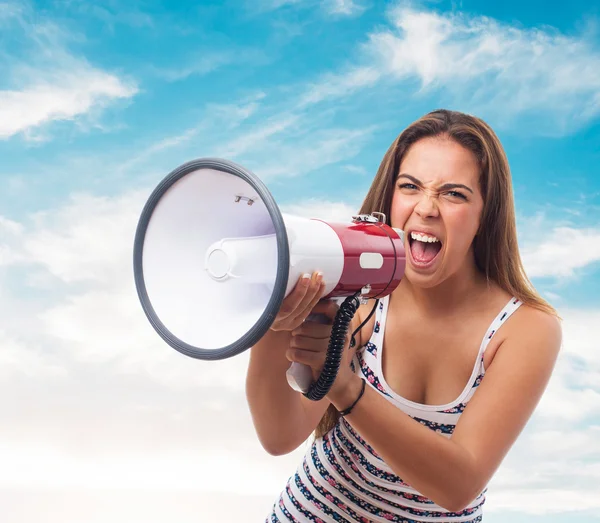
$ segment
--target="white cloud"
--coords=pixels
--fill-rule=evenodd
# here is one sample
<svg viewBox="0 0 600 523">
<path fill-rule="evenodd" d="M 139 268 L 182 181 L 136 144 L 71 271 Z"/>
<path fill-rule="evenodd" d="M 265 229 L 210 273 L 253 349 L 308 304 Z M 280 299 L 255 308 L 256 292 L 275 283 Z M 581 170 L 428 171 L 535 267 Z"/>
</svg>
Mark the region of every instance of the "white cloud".
<svg viewBox="0 0 600 523">
<path fill-rule="evenodd" d="M 157 157 L 171 150 L 183 150 L 187 147 L 194 148 L 194 152 L 186 160 L 197 157 L 197 140 L 201 138 L 204 150 L 211 151 L 211 142 L 220 143 L 210 152 L 210 156 L 227 156 L 228 152 L 242 152 L 250 148 L 254 145 L 261 145 L 261 139 L 268 140 L 269 136 L 276 133 L 279 129 L 257 131 L 231 139 L 231 135 L 247 120 L 257 113 L 261 108 L 261 104 L 266 95 L 259 91 L 235 103 L 229 104 L 207 104 L 205 114 L 200 124 L 194 125 L 177 134 L 161 138 L 149 144 L 143 143 L 138 146 L 138 151 L 113 166 L 112 170 L 121 175 L 128 175 L 135 170 L 139 171 L 143 169 L 145 163 L 151 162 L 155 166 Z M 85 159 L 84 163 L 89 164 L 89 160 Z M 224 146 L 221 142 L 230 143 Z M 215 130 L 221 131 L 222 136 Z M 175 166 L 170 164 L 171 169 Z"/>
<path fill-rule="evenodd" d="M 374 31 L 360 48 L 354 64 L 335 74 L 328 73 L 311 87 L 304 99 L 316 102 L 345 97 L 359 90 L 378 84 L 419 80 L 422 89 L 416 95 L 433 94 L 440 100 L 446 100 L 468 112 L 492 115 L 497 123 L 509 123 L 513 117 L 535 114 L 545 122 L 533 131 L 556 134 L 567 133 L 600 113 L 600 50 L 584 36 L 574 37 L 543 29 L 520 29 L 486 17 L 475 17 L 462 14 L 444 14 L 401 6 L 389 10 L 390 27 Z"/>
<path fill-rule="evenodd" d="M 69 202 L 63 207 L 57 210 L 40 212 L 32 216 L 32 228 L 24 238 L 21 251 L 29 263 L 42 267 L 55 277 L 66 283 L 88 282 L 106 285 L 111 287 L 123 284 L 128 278 L 129 274 L 123 271 L 131 255 L 136 224 L 148 191 L 138 191 L 123 195 L 117 198 L 95 197 L 86 194 L 72 195 Z"/>
<path fill-rule="evenodd" d="M 501 509 L 517 511 L 528 514 L 550 516 L 551 514 L 580 512 L 585 519 L 585 512 L 593 511 L 590 515 L 595 513 L 600 507 L 600 500 L 597 494 L 598 490 L 596 484 L 584 486 L 577 489 L 561 487 L 542 489 L 509 489 L 490 495 L 490 500 L 487 504 L 486 510 L 497 511 Z"/>
<path fill-rule="evenodd" d="M 22 233 L 23 229 L 22 225 L 14 221 L 4 217 L 0 215 L 0 230 L 5 234 L 14 235 L 18 235 Z"/>
<path fill-rule="evenodd" d="M 321 1 L 315 0 L 259 0 L 251 3 L 252 8 L 261 11 L 271 11 L 287 7 L 293 7 L 306 9 L 309 8 L 319 8 L 329 15 L 342 16 L 356 16 L 361 14 L 366 10 L 365 6 L 355 0 L 325 0 Z"/>
<path fill-rule="evenodd" d="M 281 487 L 272 471 L 267 468 L 262 472 L 264 476 L 260 482 L 256 482 L 256 471 L 264 466 L 259 455 L 249 455 L 224 447 L 199 452 L 195 449 L 179 449 L 175 446 L 169 449 L 160 449 L 150 457 L 145 450 L 141 453 L 129 448 L 127 453 L 116 450 L 109 460 L 104 456 L 81 456 L 56 447 L 41 445 L 37 446 L 13 444 L 0 446 L 0 457 L 4 465 L 0 474 L 0 487 L 56 488 L 115 489 L 167 490 L 205 492 L 210 491 L 260 495 Z"/>
<path fill-rule="evenodd" d="M 268 140 L 276 135 L 280 135 L 291 127 L 298 123 L 300 116 L 289 113 L 269 119 L 262 124 L 249 131 L 245 132 L 217 149 L 217 156 L 236 158 L 250 150 L 256 151 L 257 148 L 264 147 Z"/>
<path fill-rule="evenodd" d="M 166 386 L 178 388 L 209 386 L 243 388 L 243 370 L 247 364 L 247 354 L 219 362 L 201 363 L 178 353 L 159 338 L 144 315 L 133 281 L 133 246 L 136 227 L 143 206 L 150 192 L 146 190 L 133 192 L 114 198 L 73 195 L 65 206 L 56 210 L 35 214 L 19 241 L 14 247 L 19 265 L 13 268 L 26 267 L 34 284 L 40 281 L 57 297 L 42 310 L 35 308 L 35 317 L 44 345 L 51 344 L 69 361 L 90 365 L 106 365 L 115 373 L 142 375 Z M 11 357 L 16 351 L 10 350 Z"/>
<path fill-rule="evenodd" d="M 3 239 L 3 243 L 0 243 L 0 267 L 10 265 L 22 260 L 21 255 L 16 251 L 15 246 L 23 232 L 23 226 L 19 223 L 4 217 L 0 215 L 0 235 Z"/>
<path fill-rule="evenodd" d="M 323 4 L 325 4 L 325 9 L 330 13 L 336 15 L 350 16 L 354 16 L 362 14 L 366 8 L 362 5 L 358 3 L 354 0 L 329 0 Z"/>
<path fill-rule="evenodd" d="M 281 206 L 282 212 L 308 218 L 316 218 L 328 221 L 348 222 L 352 221 L 352 216 L 356 215 L 359 208 L 355 207 L 343 202 L 335 202 L 326 200 L 312 199 L 308 199 L 300 202 Z"/>
<path fill-rule="evenodd" d="M 172 521 L 179 523 L 217 522 L 224 523 L 257 522 L 264 521 L 274 500 L 273 495 L 247 495 L 223 491 L 180 491 L 164 489 L 90 489 L 73 487 L 75 488 L 53 489 L 25 488 L 0 490 L 0 500 L 5 514 L 9 514 L 13 522 L 35 522 L 43 519 L 45 523 L 72 523 L 85 521 L 87 523 L 121 523 L 130 522 L 161 523 Z"/>
<path fill-rule="evenodd" d="M 247 3 L 248 8 L 262 12 L 266 12 L 271 11 L 290 6 L 294 6 L 305 7 L 308 5 L 312 4 L 314 0 L 254 0 Z"/>
<path fill-rule="evenodd" d="M 6 76 L 11 82 L 11 88 L 0 90 L 0 140 L 21 133 L 26 137 L 35 140 L 42 138 L 41 127 L 49 122 L 73 120 L 85 115 L 92 116 L 116 101 L 131 98 L 139 90 L 133 81 L 121 78 L 115 74 L 98 68 L 88 63 L 85 59 L 70 52 L 65 42 L 69 39 L 69 35 L 60 27 L 44 19 L 43 15 L 22 6 L 18 9 L 13 9 L 4 31 L 11 32 L 23 43 L 20 55 L 3 56 Z"/>
<path fill-rule="evenodd" d="M 491 483 L 488 495 L 487 510 L 492 511 L 515 510 L 527 514 L 540 514 L 568 513 L 574 510 L 588 511 L 600 508 L 597 492 L 600 487 L 600 387 L 600 358 L 598 354 L 596 341 L 600 333 L 600 310 L 559 310 L 563 319 L 563 347 L 551 380 L 534 415 L 510 452 Z"/>
<path fill-rule="evenodd" d="M 8 334 L 4 330 L 0 330 L 0 381 L 8 381 L 12 379 L 38 379 L 60 377 L 66 375 L 66 370 L 60 360 L 55 357 L 48 357 L 48 355 L 44 355 L 42 347 L 38 347 L 34 348 L 26 345 L 25 341 L 16 339 Z"/>
<path fill-rule="evenodd" d="M 600 456 L 600 426 L 591 426 L 586 431 L 576 430 L 563 430 L 553 429 L 532 433 L 529 439 L 534 454 L 543 458 L 548 458 L 554 455 L 561 454 L 568 454 L 571 459 L 582 458 L 596 457 Z"/>
<path fill-rule="evenodd" d="M 579 269 L 600 261 L 600 230 L 594 228 L 580 229 L 569 227 L 557 227 L 552 230 L 542 242 L 523 248 L 523 258 L 528 276 L 532 278 L 543 277 L 570 277 Z"/>
<path fill-rule="evenodd" d="M 78 2 L 74 6 L 72 2 L 68 2 L 67 5 L 70 10 L 76 10 L 81 13 L 88 14 L 105 23 L 110 30 L 114 30 L 115 26 L 120 25 L 126 25 L 131 27 L 140 28 L 146 27 L 150 28 L 155 27 L 155 22 L 151 15 L 144 12 L 134 5 L 138 2 L 129 2 L 125 5 L 113 0 L 92 3 Z"/>
<path fill-rule="evenodd" d="M 364 66 L 359 67 L 355 67 L 343 73 L 330 73 L 323 76 L 316 82 L 312 83 L 306 88 L 305 92 L 301 97 L 300 106 L 306 106 L 318 103 L 324 100 L 335 98 L 339 98 L 348 96 L 359 90 L 375 86 L 381 77 L 381 72 L 374 67 Z"/>
<path fill-rule="evenodd" d="M 164 78 L 168 81 L 176 81 L 185 79 L 192 75 L 204 75 L 231 63 L 235 56 L 230 52 L 222 52 L 205 53 L 201 56 L 187 65 L 179 68 L 174 68 L 162 69 L 158 68 L 155 70 L 158 75 Z"/>
<path fill-rule="evenodd" d="M 171 82 L 183 80 L 194 75 L 203 76 L 225 67 L 234 67 L 240 64 L 247 66 L 251 64 L 258 67 L 269 63 L 269 58 L 263 50 L 247 47 L 237 48 L 230 45 L 225 49 L 215 49 L 215 45 L 205 48 L 197 49 L 182 58 L 176 59 L 174 64 L 172 59 L 168 67 L 163 67 L 151 66 L 150 71 L 159 77 Z"/>
<path fill-rule="evenodd" d="M 0 138 L 7 138 L 13 135 L 55 120 L 71 120 L 92 110 L 104 107 L 115 99 L 128 98 L 137 93 L 137 88 L 124 82 L 115 76 L 96 69 L 80 61 L 75 66 L 74 70 L 61 67 L 55 70 L 40 71 L 40 78 L 18 90 L 0 91 Z"/>
<path fill-rule="evenodd" d="M 133 287 L 131 263 L 132 240 L 139 213 L 148 193 L 147 189 L 110 198 L 74 194 L 64 207 L 37 214 L 25 223 L 0 221 L 13 235 L 13 247 L 26 258 L 27 268 L 48 274 L 64 286 L 41 309 L 37 303 L 30 313 L 33 322 L 9 323 L 0 337 L 2 367 L 0 388 L 12 384 L 27 392 L 32 383 L 14 381 L 20 376 L 33 376 L 41 389 L 59 378 L 62 387 L 38 400 L 39 412 L 29 410 L 27 421 L 18 417 L 19 408 L 10 415 L 15 418 L 0 430 L 0 459 L 4 464 L 0 485 L 33 493 L 45 489 L 79 490 L 88 498 L 103 489 L 130 490 L 149 496 L 149 504 L 159 507 L 151 492 L 162 492 L 161 506 L 172 507 L 185 521 L 188 516 L 178 503 L 191 488 L 202 492 L 202 514 L 212 517 L 211 496 L 226 495 L 235 500 L 248 493 L 247 481 L 252 481 L 252 493 L 258 501 L 248 509 L 247 518 L 261 519 L 301 459 L 303 448 L 284 458 L 272 458 L 261 450 L 254 433 L 245 400 L 244 385 L 249 353 L 219 362 L 201 362 L 179 354 L 160 340 L 143 314 Z M 598 427 L 588 420 L 600 414 L 600 390 L 593 376 L 600 371 L 600 360 L 593 341 L 599 338 L 600 314 L 596 311 L 560 311 L 565 319 L 565 345 L 556 373 L 534 419 L 495 478 L 488 500 L 488 511 L 516 509 L 533 514 L 548 514 L 570 509 L 572 498 L 561 493 L 567 480 L 571 494 L 580 493 L 583 508 L 596 508 L 593 493 L 600 480 L 600 471 L 592 465 L 598 460 Z M 345 222 L 358 209 L 348 202 L 310 199 L 281 206 L 284 212 Z M 13 307 L 25 311 L 27 304 L 12 296 Z M 28 430 L 14 432 L 9 428 L 24 423 Z M 60 430 L 53 425 L 52 419 L 60 419 Z M 12 265 L 6 271 L 24 267 Z"/>
<path fill-rule="evenodd" d="M 313 130 L 314 123 L 305 117 L 298 125 L 291 127 L 289 134 L 279 134 L 271 140 L 262 142 L 261 147 L 245 154 L 239 160 L 245 163 L 264 180 L 297 176 L 315 171 L 323 167 L 335 164 L 341 161 L 347 161 L 357 156 L 375 131 L 375 127 L 365 127 L 358 129 L 329 128 L 325 129 Z"/>
</svg>

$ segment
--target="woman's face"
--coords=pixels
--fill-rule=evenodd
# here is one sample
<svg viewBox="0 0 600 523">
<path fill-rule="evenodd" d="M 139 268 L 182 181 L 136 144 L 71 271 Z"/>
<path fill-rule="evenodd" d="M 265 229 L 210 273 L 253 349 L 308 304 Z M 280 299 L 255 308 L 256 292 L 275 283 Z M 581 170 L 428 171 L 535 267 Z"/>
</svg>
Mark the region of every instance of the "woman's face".
<svg viewBox="0 0 600 523">
<path fill-rule="evenodd" d="M 483 203 L 479 187 L 479 168 L 474 154 L 451 139 L 436 137 L 421 139 L 410 147 L 401 163 L 395 185 L 390 217 L 392 226 L 404 230 L 406 235 L 405 242 L 407 262 L 405 276 L 415 285 L 430 287 L 436 285 L 474 263 L 472 243 L 479 226 Z"/>
</svg>

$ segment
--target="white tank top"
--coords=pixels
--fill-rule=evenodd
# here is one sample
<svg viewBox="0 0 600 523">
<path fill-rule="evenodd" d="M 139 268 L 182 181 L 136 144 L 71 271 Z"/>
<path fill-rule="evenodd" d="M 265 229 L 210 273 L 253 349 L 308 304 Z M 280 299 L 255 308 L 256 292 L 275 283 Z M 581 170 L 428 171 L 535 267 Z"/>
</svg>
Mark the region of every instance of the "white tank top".
<svg viewBox="0 0 600 523">
<path fill-rule="evenodd" d="M 344 418 L 340 418 L 336 426 L 321 438 L 316 439 L 309 447 L 302 462 L 273 506 L 267 522 L 311 522 L 322 523 L 345 522 L 395 522 L 399 523 L 436 522 L 442 523 L 459 522 L 478 523 L 482 518 L 482 509 L 485 499 L 485 490 L 461 512 L 449 512 L 418 492 L 396 475 L 377 453 L 351 426 Z M 352 363 L 353 370 L 389 401 L 414 419 L 445 437 L 450 437 L 463 411 L 485 375 L 483 362 L 485 351 L 491 339 L 501 326 L 522 303 L 513 297 L 492 322 L 483 337 L 471 375 L 463 390 L 455 400 L 444 405 L 424 405 L 407 400 L 394 392 L 385 381 L 381 365 L 381 350 L 389 300 L 386 296 L 380 302 L 377 308 L 373 333 L 368 343 L 356 354 Z"/>
</svg>

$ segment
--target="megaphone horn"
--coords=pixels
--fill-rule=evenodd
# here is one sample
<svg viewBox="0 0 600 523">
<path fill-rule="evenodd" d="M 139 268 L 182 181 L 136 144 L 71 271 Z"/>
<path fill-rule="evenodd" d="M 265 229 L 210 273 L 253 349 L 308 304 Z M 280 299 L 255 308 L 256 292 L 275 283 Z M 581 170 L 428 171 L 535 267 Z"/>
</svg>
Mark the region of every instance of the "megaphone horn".
<svg viewBox="0 0 600 523">
<path fill-rule="evenodd" d="M 233 162 L 217 158 L 202 158 L 183 164 L 164 178 L 152 192 L 142 211 L 136 231 L 133 254 L 135 284 L 142 307 L 153 328 L 168 345 L 188 356 L 204 360 L 218 360 L 234 356 L 250 348 L 262 338 L 271 326 L 285 297 L 289 294 L 302 274 L 321 271 L 325 285 L 324 298 L 346 298 L 335 320 L 325 366 L 319 379 L 313 383 L 309 367 L 293 364 L 288 373 L 289 384 L 315 401 L 325 396 L 336 376 L 349 323 L 362 299 L 382 297 L 391 293 L 398 285 L 404 273 L 405 257 L 403 232 L 385 224 L 385 216 L 379 213 L 355 216 L 347 223 L 337 223 L 282 214 L 269 190 L 257 176 Z"/>
</svg>

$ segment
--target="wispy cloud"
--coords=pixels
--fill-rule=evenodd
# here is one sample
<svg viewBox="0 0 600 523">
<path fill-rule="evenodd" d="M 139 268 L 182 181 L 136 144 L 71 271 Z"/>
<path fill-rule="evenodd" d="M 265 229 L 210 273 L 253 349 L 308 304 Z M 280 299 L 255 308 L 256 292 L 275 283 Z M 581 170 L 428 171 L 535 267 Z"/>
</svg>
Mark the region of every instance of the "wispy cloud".
<svg viewBox="0 0 600 523">
<path fill-rule="evenodd" d="M 314 130 L 310 127 L 304 128 L 298 136 L 281 135 L 271 141 L 262 143 L 260 149 L 241 158 L 245 162 L 266 181 L 276 178 L 281 178 L 305 175 L 329 165 L 333 165 L 343 161 L 347 161 L 357 156 L 371 138 L 377 127 L 372 126 L 359 129 L 347 129 L 334 127 L 321 130 Z"/>
<path fill-rule="evenodd" d="M 38 80 L 17 90 L 0 91 L 0 138 L 7 138 L 19 133 L 35 129 L 52 121 L 71 120 L 90 112 L 105 107 L 116 100 L 129 98 L 137 92 L 137 88 L 131 83 L 125 83 L 114 75 L 95 69 L 82 61 L 78 61 L 73 68 L 67 68 L 64 64 L 52 71 L 42 72 Z"/>
<path fill-rule="evenodd" d="M 253 0 L 251 2 L 247 2 L 247 7 L 252 10 L 260 12 L 267 12 L 290 6 L 305 7 L 309 4 L 312 4 L 315 0 Z"/>
<path fill-rule="evenodd" d="M 271 11 L 283 8 L 322 9 L 326 14 L 338 16 L 356 16 L 361 14 L 366 10 L 366 6 L 354 0 L 262 0 L 257 1 L 253 1 L 251 5 L 253 9 L 257 9 L 260 11 Z"/>
<path fill-rule="evenodd" d="M 141 2 L 137 2 L 131 1 L 126 4 L 121 4 L 114 0 L 104 0 L 91 3 L 83 1 L 76 1 L 66 0 L 62 3 L 70 10 L 74 9 L 83 14 L 91 16 L 101 21 L 112 31 L 119 25 L 124 25 L 136 28 L 151 28 L 155 26 L 155 22 L 151 14 L 143 11 L 140 7 Z"/>
<path fill-rule="evenodd" d="M 354 0 L 329 0 L 323 3 L 324 7 L 329 13 L 336 15 L 349 16 L 356 16 L 361 14 L 367 9 L 363 4 L 358 3 Z"/>
<path fill-rule="evenodd" d="M 355 93 L 355 92 L 375 86 L 381 78 L 381 72 L 376 68 L 368 66 L 355 67 L 343 73 L 329 73 L 322 76 L 317 82 L 312 82 L 306 87 L 304 92 L 300 99 L 300 106 L 308 106 L 318 103 L 322 101 L 346 97 Z"/>
<path fill-rule="evenodd" d="M 137 93 L 138 88 L 134 80 L 121 78 L 117 74 L 92 66 L 86 59 L 71 52 L 67 44 L 71 36 L 50 20 L 44 19 L 44 15 L 22 6 L 18 9 L 8 3 L 8 11 L 11 16 L 5 19 L 5 31 L 10 31 L 18 41 L 23 42 L 22 51 L 12 55 L 5 53 L 2 57 L 6 71 L 4 82 L 10 81 L 10 87 L 0 91 L 0 140 L 20 133 L 32 139 L 40 138 L 38 133 L 42 126 L 53 121 L 66 121 L 97 113 L 116 101 L 129 99 Z"/>
<path fill-rule="evenodd" d="M 235 103 L 227 104 L 207 104 L 205 113 L 199 124 L 190 127 L 175 135 L 165 137 L 148 144 L 141 144 L 136 147 L 142 152 L 136 152 L 127 159 L 118 163 L 114 168 L 115 172 L 125 174 L 154 159 L 158 154 L 162 154 L 170 150 L 188 147 L 195 144 L 200 137 L 203 141 L 203 150 L 209 150 L 219 138 L 215 138 L 216 129 L 224 133 L 223 140 L 229 145 L 214 145 L 215 149 L 210 155 L 225 155 L 243 152 L 255 144 L 259 144 L 261 140 L 266 140 L 273 134 L 285 127 L 282 123 L 276 124 L 272 122 L 263 128 L 231 138 L 231 133 L 235 133 L 241 125 L 260 110 L 262 101 L 266 95 L 262 92 L 258 92 Z"/>
<path fill-rule="evenodd" d="M 272 101 L 262 92 L 233 104 L 208 106 L 200 125 L 188 129 L 177 135 L 163 138 L 152 144 L 142 147 L 143 151 L 114 167 L 119 172 L 126 172 L 147 162 L 168 149 L 191 150 L 194 158 L 198 156 L 198 142 L 201 143 L 202 156 L 214 156 L 233 160 L 254 171 L 265 181 L 308 174 L 325 166 L 347 161 L 357 156 L 379 128 L 375 125 L 366 125 L 356 129 L 323 123 L 332 116 L 327 112 L 315 113 L 311 111 L 309 102 L 285 99 Z"/>
<path fill-rule="evenodd" d="M 530 278 L 551 277 L 571 277 L 577 269 L 581 269 L 594 263 L 600 262 L 600 229 L 577 229 L 566 227 L 557 227 L 547 234 L 541 243 L 524 248 L 523 253 L 524 264 Z"/>
<path fill-rule="evenodd" d="M 600 89 L 600 50 L 582 37 L 571 37 L 540 29 L 519 29 L 485 17 L 471 17 L 460 14 L 441 15 L 433 12 L 421 12 L 403 8 L 392 10 L 391 20 L 396 30 L 371 35 L 372 48 L 382 59 L 382 64 L 390 64 L 386 71 L 399 77 L 416 76 L 421 80 L 423 88 L 442 86 L 465 100 L 470 98 L 474 104 L 490 108 L 495 106 L 516 113 L 548 110 L 559 111 L 558 124 L 569 125 L 571 118 L 586 120 L 596 115 L 600 109 L 596 102 Z"/>
<path fill-rule="evenodd" d="M 281 116 L 277 116 L 267 119 L 250 131 L 248 131 L 218 148 L 217 153 L 218 155 L 226 157 L 236 158 L 252 149 L 256 150 L 257 147 L 262 146 L 269 140 L 275 136 L 283 133 L 298 122 L 301 116 L 290 113 Z"/>
<path fill-rule="evenodd" d="M 522 29 L 499 22 L 491 18 L 413 9 L 402 6 L 389 9 L 389 27 L 373 31 L 360 48 L 352 64 L 334 74 L 328 73 L 311 87 L 305 98 L 313 102 L 324 101 L 345 97 L 376 84 L 387 85 L 417 80 L 421 84 L 417 96 L 432 94 L 468 111 L 493 116 L 498 123 L 508 124 L 516 117 L 535 114 L 545 122 L 535 132 L 559 135 L 573 130 L 600 114 L 600 48 L 584 36 L 574 37 L 543 29 Z"/>
<path fill-rule="evenodd" d="M 216 51 L 204 53 L 196 59 L 189 59 L 187 64 L 179 67 L 162 68 L 156 67 L 152 67 L 152 72 L 158 76 L 163 78 L 168 81 L 172 82 L 182 80 L 194 75 L 205 75 L 231 63 L 234 59 L 234 53 L 227 51 Z"/>
<path fill-rule="evenodd" d="M 351 221 L 353 215 L 358 213 L 358 207 L 349 205 L 348 203 L 317 199 L 310 199 L 281 206 L 281 210 L 286 213 L 308 218 L 316 218 L 330 221 L 347 223 Z"/>
<path fill-rule="evenodd" d="M 154 66 L 149 69 L 151 73 L 170 82 L 180 81 L 188 78 L 192 76 L 203 76 L 223 68 L 235 66 L 235 64 L 240 64 L 246 67 L 250 65 L 257 67 L 265 66 L 269 63 L 270 59 L 265 52 L 259 49 L 249 48 L 236 48 L 233 44 L 224 49 L 217 50 L 210 48 L 196 50 L 185 58 L 177 60 L 177 62 L 184 62 L 180 65 L 171 65 L 168 67 L 158 67 Z"/>
</svg>

